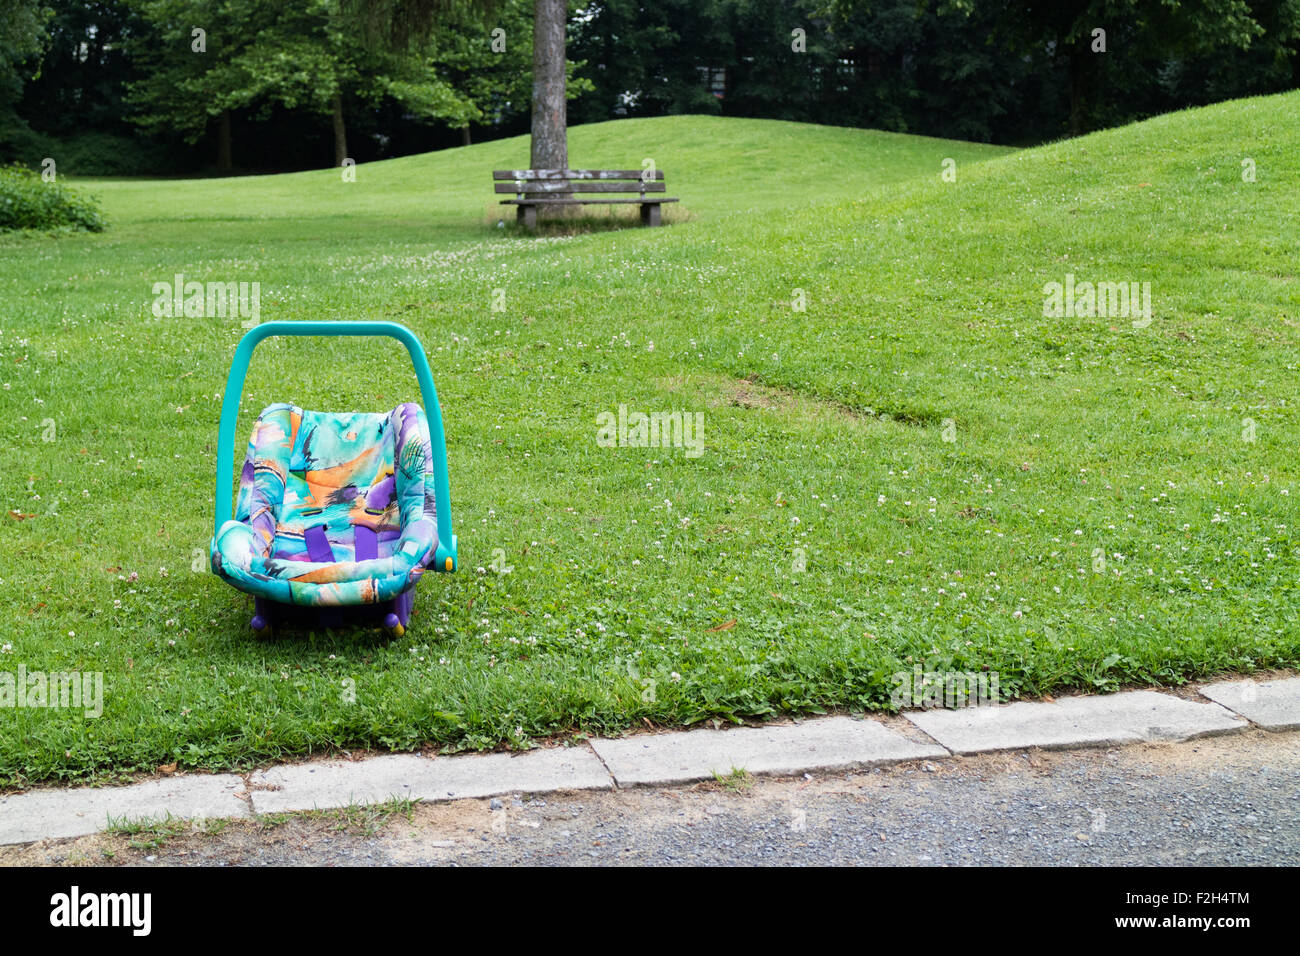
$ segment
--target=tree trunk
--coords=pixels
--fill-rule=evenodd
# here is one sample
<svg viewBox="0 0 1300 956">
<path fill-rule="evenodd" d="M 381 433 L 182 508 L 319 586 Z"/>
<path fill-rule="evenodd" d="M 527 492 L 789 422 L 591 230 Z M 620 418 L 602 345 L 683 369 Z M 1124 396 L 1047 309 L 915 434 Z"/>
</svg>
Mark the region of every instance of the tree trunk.
<svg viewBox="0 0 1300 956">
<path fill-rule="evenodd" d="M 334 141 L 334 167 L 341 167 L 348 156 L 345 125 L 342 110 L 341 95 L 335 93 L 332 102 L 332 118 Z"/>
<path fill-rule="evenodd" d="M 233 169 L 231 137 L 231 114 L 229 110 L 224 110 L 221 114 L 219 120 L 217 168 L 219 172 L 228 173 Z"/>
<path fill-rule="evenodd" d="M 471 145 L 471 134 L 470 127 L 467 125 L 462 128 L 462 145 L 467 146 Z"/>
<path fill-rule="evenodd" d="M 1091 54 L 1087 36 L 1075 41 L 1069 53 L 1068 63 L 1069 85 L 1069 127 L 1071 135 L 1076 136 L 1081 135 L 1087 131 L 1087 120 L 1086 113 L 1088 96 L 1089 74 L 1092 64 L 1090 60 Z"/>
<path fill-rule="evenodd" d="M 566 63 L 565 36 L 567 17 L 567 0 L 535 0 L 534 49 L 531 129 L 531 169 L 568 169 L 566 117 Z M 553 216 L 563 214 L 565 206 L 545 206 L 540 208 L 541 214 Z M 558 193 L 565 199 L 572 194 Z"/>
</svg>

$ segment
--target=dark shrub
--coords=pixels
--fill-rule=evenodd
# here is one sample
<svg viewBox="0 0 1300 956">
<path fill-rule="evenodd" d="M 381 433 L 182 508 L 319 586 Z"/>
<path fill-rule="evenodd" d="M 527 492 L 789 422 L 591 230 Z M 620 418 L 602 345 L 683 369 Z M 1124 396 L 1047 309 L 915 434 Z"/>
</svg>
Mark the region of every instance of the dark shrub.
<svg viewBox="0 0 1300 956">
<path fill-rule="evenodd" d="M 95 201 L 58 182 L 45 182 L 38 173 L 24 167 L 13 165 L 0 168 L 0 230 L 76 228 L 97 232 L 104 230 L 104 222 Z"/>
</svg>

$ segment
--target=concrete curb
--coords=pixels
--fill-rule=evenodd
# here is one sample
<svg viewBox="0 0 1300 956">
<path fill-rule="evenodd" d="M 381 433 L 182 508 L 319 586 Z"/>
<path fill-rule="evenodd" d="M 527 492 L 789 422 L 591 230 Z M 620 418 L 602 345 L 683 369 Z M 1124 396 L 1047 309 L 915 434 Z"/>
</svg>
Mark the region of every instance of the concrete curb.
<svg viewBox="0 0 1300 956">
<path fill-rule="evenodd" d="M 1201 688 L 1200 693 L 1223 706 L 1240 714 L 1261 727 L 1274 732 L 1300 730 L 1300 678 L 1290 678 L 1260 683 L 1248 679 L 1240 681 L 1220 682 Z"/>
<path fill-rule="evenodd" d="M 266 813 L 342 807 L 397 798 L 439 801 L 510 794 L 680 784 L 742 769 L 752 773 L 783 775 L 884 765 L 918 759 L 1033 747 L 1063 749 L 1119 745 L 1147 741 L 1179 741 L 1244 730 L 1253 725 L 1274 731 L 1300 730 L 1300 678 L 1219 682 L 1198 689 L 1211 702 L 1201 703 L 1154 690 L 956 710 L 910 711 L 903 716 L 936 742 L 919 742 L 888 728 L 879 720 L 835 716 L 760 727 L 644 734 L 527 752 L 428 757 L 399 753 L 355 761 L 332 760 L 279 766 L 249 774 L 247 780 L 231 774 L 183 776 L 112 788 L 41 789 L 0 797 L 0 845 L 82 836 L 104 829 L 112 819 L 138 821 L 171 818 L 249 818 Z"/>
<path fill-rule="evenodd" d="M 49 838 L 63 838 L 87 835 L 106 828 L 111 820 L 136 822 L 174 818 L 248 818 L 252 816 L 249 806 L 240 795 L 244 787 L 243 780 L 235 774 L 181 776 L 120 787 L 37 790 L 0 797 L 0 844 L 23 843 Z"/>
<path fill-rule="evenodd" d="M 927 757 L 944 757 L 950 754 L 940 746 L 913 742 L 876 722 L 839 716 L 805 721 L 799 724 L 716 730 L 706 729 L 612 739 L 596 739 L 590 743 L 619 787 L 689 782 L 727 774 L 738 768 L 753 773 L 785 775 L 818 770 L 852 769 Z"/>
<path fill-rule="evenodd" d="M 254 773 L 250 778 L 250 796 L 254 812 L 263 813 L 344 807 L 356 803 L 377 803 L 396 798 L 436 801 L 492 796 L 507 793 L 538 793 L 571 790 L 612 788 L 613 782 L 595 753 L 584 747 L 557 747 L 516 754 L 500 753 L 429 758 L 407 754 L 387 755 L 354 762 L 335 761 L 284 766 Z"/>
<path fill-rule="evenodd" d="M 1070 697 L 1050 702 L 1020 702 L 1002 706 L 908 712 L 905 717 L 956 755 L 1034 747 L 1046 749 L 1112 746 L 1141 742 L 1176 741 L 1245 730 L 1250 724 L 1217 703 L 1197 703 L 1154 691 L 1133 691 L 1104 696 Z"/>
</svg>

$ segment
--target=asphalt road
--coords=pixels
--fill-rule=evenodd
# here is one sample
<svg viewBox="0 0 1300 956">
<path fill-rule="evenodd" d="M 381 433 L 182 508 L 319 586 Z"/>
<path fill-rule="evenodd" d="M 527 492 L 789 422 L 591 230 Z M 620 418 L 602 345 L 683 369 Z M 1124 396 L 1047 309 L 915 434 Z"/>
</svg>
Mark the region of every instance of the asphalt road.
<svg viewBox="0 0 1300 956">
<path fill-rule="evenodd" d="M 421 805 L 383 817 L 331 811 L 233 823 L 214 834 L 185 829 L 151 842 L 147 835 L 110 834 L 0 849 L 0 863 L 163 865 L 663 865 L 686 864 L 796 865 L 807 864 L 894 865 L 1300 865 L 1300 735 L 1255 731 L 1181 744 L 1070 752 L 1022 752 L 911 763 L 869 771 L 787 779 L 759 779 L 729 787 L 715 782 L 667 789 L 638 789 Z"/>
</svg>

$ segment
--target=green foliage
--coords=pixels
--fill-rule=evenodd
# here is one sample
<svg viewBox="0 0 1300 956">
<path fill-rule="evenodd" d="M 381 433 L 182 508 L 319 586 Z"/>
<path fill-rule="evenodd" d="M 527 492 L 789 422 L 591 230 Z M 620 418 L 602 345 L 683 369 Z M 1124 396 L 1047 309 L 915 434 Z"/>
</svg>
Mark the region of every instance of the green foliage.
<svg viewBox="0 0 1300 956">
<path fill-rule="evenodd" d="M 39 68 L 39 56 L 46 43 L 45 27 L 51 12 L 38 0 L 6 0 L 0 7 L 0 162 L 13 156 L 12 147 L 21 143 L 31 134 L 27 121 L 17 113 L 16 109 L 25 84 Z"/>
<path fill-rule="evenodd" d="M 1068 107 L 1068 130 L 1074 134 L 1143 114 L 1134 110 L 1136 104 L 1159 95 L 1162 70 L 1178 69 L 1190 57 L 1201 55 L 1222 56 L 1246 49 L 1266 31 L 1255 18 L 1250 0 L 1177 0 L 1156 4 L 1140 0 L 1089 0 L 1079 3 L 1042 4 L 1034 0 L 1003 0 L 993 22 L 995 32 L 1013 50 L 1046 51 L 1045 61 L 1062 76 Z M 1296 0 L 1265 0 L 1256 7 L 1293 6 Z M 1294 33 L 1277 37 L 1282 44 L 1296 38 Z"/>
<path fill-rule="evenodd" d="M 249 36 L 261 31 L 265 17 L 254 16 L 258 8 L 253 4 L 226 3 L 221 0 L 130 0 L 138 16 L 149 27 L 129 41 L 128 47 L 138 78 L 127 84 L 127 101 L 133 109 L 130 119 L 146 132 L 171 134 L 192 144 L 207 131 L 212 120 L 226 111 L 248 105 L 243 76 L 232 65 L 234 57 L 247 45 Z M 202 38 L 194 35 L 195 29 L 204 31 Z M 241 14 L 250 17 L 241 23 Z"/>
<path fill-rule="evenodd" d="M 0 230 L 50 230 L 68 228 L 99 232 L 103 230 L 104 223 L 96 201 L 59 182 L 45 182 L 38 173 L 21 166 L 0 167 Z"/>
<path fill-rule="evenodd" d="M 321 116 L 333 114 L 341 125 L 345 111 L 377 108 L 386 97 L 400 104 L 414 120 L 462 126 L 481 115 L 471 97 L 446 80 L 433 66 L 431 42 L 417 43 L 407 33 L 399 40 L 369 34 L 365 5 L 340 4 L 334 0 L 288 0 L 272 5 L 252 0 L 136 0 L 141 15 L 155 32 L 132 45 L 144 76 L 131 87 L 131 99 L 138 112 L 135 119 L 144 129 L 179 131 L 192 143 L 207 132 L 214 117 L 243 110 L 265 120 L 275 106 Z M 192 38 L 193 24 L 207 24 L 202 40 Z"/>
<path fill-rule="evenodd" d="M 0 8 L 0 71 L 14 68 L 43 49 L 46 37 L 44 31 L 52 12 L 39 0 L 7 0 Z"/>
<path fill-rule="evenodd" d="M 157 146 L 140 138 L 103 132 L 89 132 L 67 138 L 62 144 L 60 150 L 50 154 L 60 158 L 59 170 L 75 176 L 119 176 L 138 175 L 166 171 L 167 155 Z"/>
<path fill-rule="evenodd" d="M 59 173 L 76 176 L 126 176 L 165 172 L 171 157 L 155 142 L 116 133 L 90 131 L 57 139 L 52 136 L 32 134 L 17 154 L 24 165 L 35 166 L 45 157 L 56 159 Z"/>
<path fill-rule="evenodd" d="M 569 4 L 568 87 L 570 125 L 621 117 L 698 114 L 772 118 L 1004 143 L 1039 142 L 1210 102 L 1294 88 L 1300 81 L 1300 0 L 1082 0 L 1076 3 L 993 0 L 584 0 Z M 533 0 L 121 0 L 10 0 L 0 11 L 0 162 L 63 154 L 71 138 L 89 133 L 136 137 L 166 149 L 77 159 L 79 168 L 136 173 L 166 163 L 173 172 L 194 170 L 215 142 L 219 168 L 294 168 L 323 161 L 330 136 L 359 162 L 449 144 L 455 129 L 493 137 L 526 129 L 531 97 Z M 1095 29 L 1106 31 L 1106 52 L 1092 50 Z M 196 52 L 194 29 L 206 31 L 206 49 Z"/>
<path fill-rule="evenodd" d="M 463 93 L 472 110 L 466 112 L 462 124 L 452 123 L 453 127 L 466 125 L 471 121 L 482 124 L 501 124 L 529 114 L 531 99 L 532 43 L 532 0 L 505 0 L 492 16 L 454 20 L 433 39 L 431 65 L 438 75 L 446 78 L 447 83 Z M 495 39 L 491 33 L 496 30 L 502 31 Z M 496 38 L 498 49 L 492 47 Z"/>
<path fill-rule="evenodd" d="M 120 135 L 134 131 L 126 121 L 125 83 L 132 78 L 132 68 L 126 52 L 128 40 L 142 29 L 142 24 L 129 5 L 88 0 L 47 0 L 52 14 L 45 27 L 44 51 L 32 64 L 33 73 L 22 95 L 21 110 L 36 130 L 60 140 L 87 133 L 98 132 Z"/>
<path fill-rule="evenodd" d="M 1195 103 L 1292 88 L 1300 77 L 1300 0 L 1174 0 L 1159 4 L 1133 0 L 1092 0 L 1080 3 L 1041 3 L 1030 0 L 933 0 L 704 0 L 668 0 L 652 5 L 633 0 L 599 0 L 571 25 L 573 57 L 583 61 L 596 89 L 573 110 L 579 119 L 700 112 L 769 117 L 1004 142 L 1047 139 L 1129 121 Z M 1106 53 L 1092 51 L 1093 29 L 1107 31 Z M 795 51 L 795 30 L 802 31 L 803 50 Z M 719 96 L 706 89 L 716 78 Z"/>
<path fill-rule="evenodd" d="M 16 162 L 24 165 L 35 166 L 45 157 L 51 156 L 56 147 L 56 141 L 51 137 L 32 130 L 28 124 L 19 117 L 11 114 L 7 123 L 0 116 L 0 162 Z"/>
</svg>

